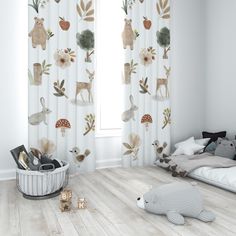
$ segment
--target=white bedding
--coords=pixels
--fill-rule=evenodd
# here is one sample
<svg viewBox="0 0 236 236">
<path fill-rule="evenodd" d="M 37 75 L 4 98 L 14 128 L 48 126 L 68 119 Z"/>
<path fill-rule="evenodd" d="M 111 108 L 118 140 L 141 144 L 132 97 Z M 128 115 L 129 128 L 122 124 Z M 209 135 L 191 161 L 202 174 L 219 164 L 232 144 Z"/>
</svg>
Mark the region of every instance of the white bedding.
<svg viewBox="0 0 236 236">
<path fill-rule="evenodd" d="M 216 168 L 206 167 L 202 167 L 193 171 L 189 174 L 187 175 L 195 179 L 197 179 L 210 184 L 226 189 L 235 193 L 236 193 L 236 167 L 224 168 Z"/>
</svg>

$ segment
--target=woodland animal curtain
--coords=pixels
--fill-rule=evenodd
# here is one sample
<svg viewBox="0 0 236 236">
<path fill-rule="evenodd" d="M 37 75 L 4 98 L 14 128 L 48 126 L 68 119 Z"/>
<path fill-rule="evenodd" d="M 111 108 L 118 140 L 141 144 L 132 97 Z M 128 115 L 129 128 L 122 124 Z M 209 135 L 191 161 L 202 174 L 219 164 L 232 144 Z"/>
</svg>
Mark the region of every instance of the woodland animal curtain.
<svg viewBox="0 0 236 236">
<path fill-rule="evenodd" d="M 124 104 L 124 111 L 122 115 L 123 127 L 123 166 L 127 167 L 132 166 L 141 166 L 151 164 L 162 155 L 168 154 L 170 145 L 170 132 L 171 114 L 169 98 L 170 63 L 170 32 L 169 28 L 170 12 L 170 4 L 169 0 L 123 0 L 122 10 L 124 13 L 124 28 L 122 34 L 124 53 L 124 64 L 123 83 L 125 99 Z"/>
<path fill-rule="evenodd" d="M 94 69 L 94 0 L 29 0 L 28 4 L 29 10 L 29 42 L 28 47 L 29 105 L 29 115 L 28 119 L 29 127 L 29 147 L 39 148 L 42 144 L 56 147 L 54 153 L 48 153 L 55 158 L 71 162 L 71 171 L 76 172 L 93 171 L 95 168 L 94 135 L 95 124 L 93 87 L 95 74 Z"/>
</svg>

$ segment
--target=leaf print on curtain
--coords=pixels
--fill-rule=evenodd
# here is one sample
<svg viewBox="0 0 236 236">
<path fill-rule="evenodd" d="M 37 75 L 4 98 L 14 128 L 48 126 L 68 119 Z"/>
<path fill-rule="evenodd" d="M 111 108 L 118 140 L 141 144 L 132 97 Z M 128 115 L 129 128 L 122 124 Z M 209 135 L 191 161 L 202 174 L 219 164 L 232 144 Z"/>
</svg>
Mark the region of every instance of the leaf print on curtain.
<svg viewBox="0 0 236 236">
<path fill-rule="evenodd" d="M 156 146 L 151 144 L 156 142 L 165 144 L 164 154 L 168 154 L 170 147 L 170 132 L 171 116 L 169 86 L 170 75 L 171 71 L 170 62 L 170 32 L 169 28 L 170 14 L 170 0 L 155 0 L 151 1 L 145 0 L 123 0 L 121 6 L 121 10 L 124 14 L 124 27 L 121 36 L 122 36 L 124 55 L 123 81 L 124 97 L 124 111 L 121 118 L 123 125 L 122 144 L 123 153 L 122 162 L 124 167 L 150 165 L 156 161 Z"/>
<path fill-rule="evenodd" d="M 70 169 L 71 173 L 75 174 L 81 172 L 93 171 L 95 167 L 94 136 L 95 124 L 93 86 L 93 82 L 95 77 L 94 62 L 94 0 L 29 0 L 28 4 L 29 24 L 28 62 L 29 96 L 29 115 L 28 119 L 29 127 L 29 146 L 36 150 L 40 150 L 40 146 L 41 140 L 48 140 L 56 146 L 51 158 L 55 158 L 67 161 L 71 164 Z"/>
</svg>

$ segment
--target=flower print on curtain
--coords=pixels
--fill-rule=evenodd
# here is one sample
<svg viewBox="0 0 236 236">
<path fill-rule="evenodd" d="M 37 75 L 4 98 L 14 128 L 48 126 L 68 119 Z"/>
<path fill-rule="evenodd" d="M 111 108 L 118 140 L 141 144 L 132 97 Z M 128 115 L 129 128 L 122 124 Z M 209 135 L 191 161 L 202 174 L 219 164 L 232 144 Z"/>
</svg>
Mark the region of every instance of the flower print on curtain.
<svg viewBox="0 0 236 236">
<path fill-rule="evenodd" d="M 28 49 L 29 57 L 28 65 L 29 89 L 29 147 L 40 149 L 40 143 L 45 140 L 55 147 L 50 155 L 54 158 L 69 161 L 72 173 L 91 171 L 95 169 L 94 135 L 95 125 L 93 86 L 95 76 L 94 67 L 94 0 L 29 0 L 29 45 Z"/>
<path fill-rule="evenodd" d="M 121 118 L 123 125 L 122 143 L 123 155 L 122 162 L 124 167 L 135 166 L 140 166 L 153 164 L 158 157 L 158 144 L 165 144 L 164 152 L 168 155 L 170 147 L 170 134 L 171 112 L 169 98 L 169 83 L 171 70 L 170 65 L 170 32 L 169 28 L 170 14 L 170 0 L 122 0 L 122 8 L 124 15 L 124 26 L 122 34 L 124 53 L 123 86 L 124 88 L 124 111 Z"/>
</svg>

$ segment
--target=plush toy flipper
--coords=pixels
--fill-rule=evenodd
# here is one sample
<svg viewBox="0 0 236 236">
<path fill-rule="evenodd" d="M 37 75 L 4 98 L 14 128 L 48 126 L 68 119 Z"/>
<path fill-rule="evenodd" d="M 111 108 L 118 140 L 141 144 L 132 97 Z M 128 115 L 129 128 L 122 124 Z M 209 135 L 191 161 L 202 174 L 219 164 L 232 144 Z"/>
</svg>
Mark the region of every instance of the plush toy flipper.
<svg viewBox="0 0 236 236">
<path fill-rule="evenodd" d="M 215 220 L 215 215 L 211 212 L 204 210 L 203 209 L 199 215 L 198 215 L 197 219 L 198 219 L 204 222 L 211 222 Z"/>
<path fill-rule="evenodd" d="M 184 225 L 185 221 L 183 216 L 175 211 L 168 211 L 167 214 L 167 219 L 172 223 L 178 225 Z"/>
</svg>

